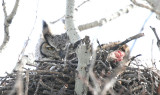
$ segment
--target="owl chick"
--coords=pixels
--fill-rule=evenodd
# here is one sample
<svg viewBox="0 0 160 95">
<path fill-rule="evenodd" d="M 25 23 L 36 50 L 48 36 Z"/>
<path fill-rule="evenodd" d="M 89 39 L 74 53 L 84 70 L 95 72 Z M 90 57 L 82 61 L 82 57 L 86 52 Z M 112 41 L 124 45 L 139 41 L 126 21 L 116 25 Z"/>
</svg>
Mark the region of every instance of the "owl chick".
<svg viewBox="0 0 160 95">
<path fill-rule="evenodd" d="M 67 33 L 64 33 L 60 35 L 52 35 L 52 34 L 49 28 L 47 23 L 44 21 L 43 22 L 43 31 L 42 32 L 45 39 L 48 44 L 52 47 L 54 47 L 57 51 L 64 50 L 66 45 L 69 41 L 69 36 L 68 38 Z"/>
<path fill-rule="evenodd" d="M 108 52 L 108 53 L 105 57 L 105 59 L 109 62 L 119 62 L 123 60 L 124 59 L 129 59 L 129 55 L 130 53 L 128 45 L 124 44 L 126 45 L 122 45 L 121 47 L 114 51 Z M 98 47 L 98 52 L 99 50 L 108 51 L 113 47 L 121 43 L 119 42 L 111 42 L 108 44 L 104 44 L 100 46 L 101 48 Z"/>
<path fill-rule="evenodd" d="M 106 61 L 113 63 L 111 64 L 113 68 L 114 67 L 115 67 L 121 64 L 122 66 L 122 64 L 126 66 L 130 65 L 127 63 L 129 60 L 129 55 L 130 53 L 128 45 L 124 44 L 126 45 L 123 45 L 119 48 L 116 50 L 109 53 L 106 60 L 108 60 Z M 118 43 L 114 43 L 114 45 L 116 45 L 120 43 L 119 41 Z"/>
<path fill-rule="evenodd" d="M 49 43 L 43 42 L 40 47 L 40 53 L 45 57 L 53 57 L 51 58 L 59 59 L 60 58 L 59 53 L 54 49 L 56 48 L 54 48 L 49 45 L 47 44 Z"/>
</svg>

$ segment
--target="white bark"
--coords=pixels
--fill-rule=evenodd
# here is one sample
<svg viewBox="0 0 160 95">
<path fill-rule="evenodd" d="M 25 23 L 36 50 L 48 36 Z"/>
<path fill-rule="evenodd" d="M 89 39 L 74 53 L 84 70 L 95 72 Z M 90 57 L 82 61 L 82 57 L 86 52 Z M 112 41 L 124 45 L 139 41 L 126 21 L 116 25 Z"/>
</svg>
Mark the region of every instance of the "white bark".
<svg viewBox="0 0 160 95">
<path fill-rule="evenodd" d="M 105 23 L 103 22 L 107 23 L 117 18 L 122 15 L 128 13 L 132 8 L 133 10 L 134 5 L 132 4 L 131 4 L 126 7 L 122 9 L 121 9 L 118 11 L 114 13 L 109 17 L 101 18 L 101 19 L 97 21 L 98 20 L 85 24 L 77 26 L 79 27 L 77 28 L 81 31 L 88 29 L 90 29 L 96 27 L 101 26 Z"/>
<path fill-rule="evenodd" d="M 66 0 L 66 13 L 65 17 L 66 15 L 65 19 L 66 23 L 65 23 L 67 31 L 67 36 L 68 34 L 71 43 L 75 43 L 76 41 L 80 40 L 80 38 L 77 32 L 76 33 L 76 29 L 74 25 L 73 19 L 74 15 L 73 16 L 74 12 L 74 4 L 75 0 Z"/>
<path fill-rule="evenodd" d="M 19 0 L 16 0 L 14 7 L 11 13 L 9 14 L 11 15 L 7 15 L 6 7 L 5 4 L 4 0 L 2 0 L 2 4 L 5 18 L 4 23 L 4 37 L 3 42 L 0 46 L 0 54 L 2 51 L 6 46 L 9 41 L 10 38 L 9 33 L 9 26 L 12 22 L 13 19 L 16 14 L 18 8 Z"/>
<path fill-rule="evenodd" d="M 86 70 L 87 65 L 90 63 L 90 59 L 89 61 L 91 54 L 89 50 L 86 51 L 86 46 L 85 45 L 81 45 L 78 49 L 77 51 L 78 63 L 77 72 L 78 70 L 78 75 L 75 80 L 75 91 L 76 95 L 87 95 L 88 88 L 84 82 L 84 81 L 88 81 L 89 79 L 89 74 Z"/>
<path fill-rule="evenodd" d="M 88 87 L 85 85 L 84 80 L 84 78 L 87 82 L 89 78 L 89 75 L 87 71 L 86 72 L 86 68 L 89 63 L 90 58 L 91 54 L 89 50 L 87 50 L 86 45 L 82 44 L 79 44 L 81 45 L 77 48 L 76 52 L 78 59 L 78 68 L 77 66 L 78 75 L 76 76 L 75 83 L 75 94 L 78 95 L 87 95 Z M 75 43 L 76 41 L 80 40 L 80 37 L 76 31 L 76 28 L 75 28 L 73 20 L 74 16 L 73 13 L 74 15 L 74 4 L 75 0 L 66 0 L 66 15 L 65 19 L 66 23 L 65 23 L 66 25 L 67 33 L 69 37 L 71 43 Z"/>
</svg>

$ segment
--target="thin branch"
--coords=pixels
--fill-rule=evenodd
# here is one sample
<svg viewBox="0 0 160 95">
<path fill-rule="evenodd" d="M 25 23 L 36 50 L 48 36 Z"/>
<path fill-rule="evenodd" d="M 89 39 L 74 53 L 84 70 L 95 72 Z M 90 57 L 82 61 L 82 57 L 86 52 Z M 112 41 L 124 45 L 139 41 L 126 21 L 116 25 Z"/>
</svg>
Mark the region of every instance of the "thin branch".
<svg viewBox="0 0 160 95">
<path fill-rule="evenodd" d="M 151 26 L 150 27 L 154 33 L 157 39 L 157 41 L 160 41 L 159 37 L 158 36 L 155 28 Z"/>
<path fill-rule="evenodd" d="M 84 1 L 74 9 L 77 11 L 78 11 L 78 7 L 79 8 L 86 3 L 90 1 L 91 0 L 88 0 Z"/>
<path fill-rule="evenodd" d="M 18 57 L 17 65 L 18 67 L 21 63 L 21 61 L 24 55 L 24 53 L 28 45 L 30 38 L 31 35 L 34 29 L 37 19 L 37 15 L 39 3 L 39 0 L 38 0 L 37 5 L 36 11 L 36 15 L 33 27 L 29 35 L 28 36 L 27 40 L 24 42 L 24 44 L 23 48 L 20 53 Z M 16 67 L 15 66 L 15 68 L 16 68 Z"/>
<path fill-rule="evenodd" d="M 160 39 L 157 34 L 156 29 L 154 27 L 150 26 L 150 27 L 154 33 L 157 39 L 157 45 L 160 51 Z"/>
<path fill-rule="evenodd" d="M 135 35 L 131 37 L 130 37 L 124 41 L 117 45 L 111 48 L 110 50 L 115 50 L 122 46 L 123 45 L 135 39 L 137 39 L 145 35 L 143 34 L 145 33 L 140 33 Z"/>
<path fill-rule="evenodd" d="M 76 10 L 77 12 L 79 8 L 86 3 L 90 1 L 91 0 L 88 0 L 84 1 L 74 9 Z M 53 24 L 59 21 L 65 17 L 65 15 L 63 15 L 63 16 L 54 21 L 53 21 L 49 23 Z"/>
<path fill-rule="evenodd" d="M 40 78 L 37 84 L 36 89 L 34 93 L 34 95 L 37 95 L 38 89 L 39 91 L 40 83 L 41 78 Z"/>
<path fill-rule="evenodd" d="M 49 23 L 53 24 L 59 21 L 65 17 L 65 15 L 63 15 L 63 16 L 56 20 Z"/>
</svg>

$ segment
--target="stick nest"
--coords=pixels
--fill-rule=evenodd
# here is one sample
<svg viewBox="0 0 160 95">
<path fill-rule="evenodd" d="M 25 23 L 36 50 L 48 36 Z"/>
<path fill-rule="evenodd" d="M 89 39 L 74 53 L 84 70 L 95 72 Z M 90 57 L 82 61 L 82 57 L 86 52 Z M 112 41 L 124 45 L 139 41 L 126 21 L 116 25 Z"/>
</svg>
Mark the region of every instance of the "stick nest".
<svg viewBox="0 0 160 95">
<path fill-rule="evenodd" d="M 34 61 L 38 64 L 38 65 L 36 70 L 27 70 L 23 72 L 22 73 L 22 78 L 24 91 L 26 95 L 74 95 L 75 82 L 75 78 L 77 74 L 76 68 L 77 68 L 78 63 L 78 59 L 75 53 L 71 52 L 73 53 L 69 54 L 66 60 L 54 60 L 56 59 L 49 60 L 43 59 Z M 107 93 L 107 95 L 112 95 L 113 93 L 117 95 L 160 95 L 160 77 L 158 73 L 158 70 L 154 70 L 150 68 L 148 68 L 144 66 L 136 60 L 137 58 L 130 62 L 132 66 L 128 66 L 125 71 L 120 74 L 116 76 L 117 81 L 116 82 L 113 86 Z M 94 73 L 101 86 L 101 89 L 103 89 L 104 85 L 109 78 L 112 73 L 114 73 L 114 68 L 115 70 L 118 64 L 118 63 L 111 65 L 113 64 L 108 62 L 103 58 L 107 58 L 102 54 L 106 55 L 106 51 L 102 50 L 101 54 L 97 54 L 97 56 L 94 67 Z M 18 74 L 20 72 L 14 72 L 4 77 L 1 77 L 0 82 L 1 82 L 0 91 L 0 95 L 8 95 L 11 91 L 13 92 L 13 88 L 17 85 L 14 84 L 17 82 Z M 93 87 L 93 84 L 91 80 L 89 80 L 89 84 Z M 92 95 L 92 91 L 88 91 L 88 95 Z M 14 89 L 15 90 L 13 95 L 17 95 L 16 89 Z M 89 65 L 85 70 L 89 70 Z M 85 78 L 84 81 L 86 81 Z"/>
</svg>

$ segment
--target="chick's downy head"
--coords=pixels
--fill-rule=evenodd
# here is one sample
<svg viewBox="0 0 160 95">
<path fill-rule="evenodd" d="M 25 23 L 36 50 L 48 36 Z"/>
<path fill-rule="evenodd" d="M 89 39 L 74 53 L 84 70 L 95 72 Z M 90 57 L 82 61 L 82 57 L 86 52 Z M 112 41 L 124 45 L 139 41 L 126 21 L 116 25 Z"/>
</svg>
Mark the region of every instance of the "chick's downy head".
<svg viewBox="0 0 160 95">
<path fill-rule="evenodd" d="M 107 61 L 113 61 L 117 62 L 122 61 L 124 56 L 125 56 L 125 53 L 123 51 L 119 50 L 116 50 L 108 54 L 107 59 Z"/>
</svg>

